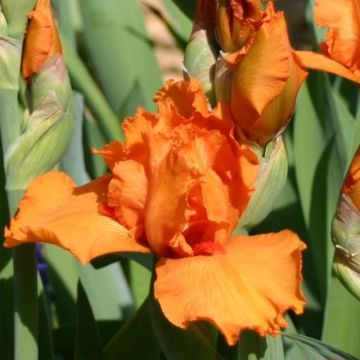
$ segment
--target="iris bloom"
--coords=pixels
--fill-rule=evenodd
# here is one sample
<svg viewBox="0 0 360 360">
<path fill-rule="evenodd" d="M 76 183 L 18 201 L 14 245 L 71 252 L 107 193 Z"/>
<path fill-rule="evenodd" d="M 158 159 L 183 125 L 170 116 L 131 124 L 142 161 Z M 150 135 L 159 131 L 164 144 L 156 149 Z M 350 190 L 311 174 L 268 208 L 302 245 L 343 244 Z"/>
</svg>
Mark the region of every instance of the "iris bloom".
<svg viewBox="0 0 360 360">
<path fill-rule="evenodd" d="M 321 49 L 324 54 L 319 54 L 306 51 L 297 52 L 297 57 L 304 67 L 329 72 L 341 76 L 360 84 L 360 4 L 359 0 L 317 0 L 314 9 L 314 15 L 316 24 L 320 27 L 325 27 L 328 29 L 326 33 L 324 41 L 321 45 Z"/>
<path fill-rule="evenodd" d="M 225 63 L 232 69 L 231 84 L 228 97 L 238 130 L 243 133 L 250 140 L 264 146 L 282 132 L 287 125 L 293 113 L 296 99 L 300 87 L 307 76 L 307 72 L 301 68 L 297 62 L 289 41 L 284 13 L 275 11 L 273 1 L 269 1 L 264 10 L 260 0 L 221 0 L 218 8 L 217 29 L 217 37 L 224 54 Z M 224 71 L 220 69 L 220 74 Z"/>
<path fill-rule="evenodd" d="M 52 13 L 51 4 L 51 0 L 38 0 L 34 9 L 28 16 L 30 21 L 27 30 L 24 47 L 24 53 L 22 65 L 22 72 L 25 79 L 28 79 L 39 71 L 42 66 L 56 54 L 61 54 L 62 50 L 58 33 Z"/>
<path fill-rule="evenodd" d="M 230 345 L 235 344 L 242 329 L 252 329 L 261 334 L 278 334 L 280 327 L 287 326 L 283 316 L 289 308 L 300 314 L 303 310 L 304 299 L 300 289 L 301 277 L 301 251 L 306 247 L 293 232 L 287 231 L 265 235 L 232 237 L 231 234 L 253 191 L 252 185 L 258 168 L 257 159 L 250 149 L 234 140 L 232 120 L 228 106 L 220 104 L 212 111 L 208 111 L 206 98 L 197 81 L 185 82 L 169 82 L 155 95 L 158 113 L 149 113 L 139 109 L 134 118 L 127 119 L 123 126 L 126 138 L 125 144 L 114 142 L 95 152 L 102 156 L 112 172 L 79 188 L 67 175 L 57 172 L 48 173 L 34 181 L 21 202 L 19 211 L 5 232 L 7 247 L 35 241 L 52 243 L 69 250 L 84 264 L 99 256 L 116 252 L 154 253 L 157 257 L 154 295 L 168 320 L 179 327 L 186 328 L 192 321 L 208 320 L 221 331 Z"/>
</svg>

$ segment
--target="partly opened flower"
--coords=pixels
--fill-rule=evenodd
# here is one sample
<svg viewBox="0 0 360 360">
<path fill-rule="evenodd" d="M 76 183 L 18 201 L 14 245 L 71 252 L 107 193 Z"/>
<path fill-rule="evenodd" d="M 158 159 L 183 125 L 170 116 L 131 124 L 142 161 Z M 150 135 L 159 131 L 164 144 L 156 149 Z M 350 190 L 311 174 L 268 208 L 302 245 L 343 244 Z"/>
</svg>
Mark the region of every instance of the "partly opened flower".
<svg viewBox="0 0 360 360">
<path fill-rule="evenodd" d="M 336 213 L 332 225 L 333 231 L 332 236 L 335 247 L 334 267 L 339 277 L 347 288 L 356 296 L 360 299 L 360 240 L 359 236 L 360 232 L 360 147 L 356 153 L 353 160 L 343 185 L 339 199 Z"/>
<path fill-rule="evenodd" d="M 76 187 L 69 177 L 62 173 L 53 172 L 38 178 L 29 188 L 20 205 L 20 210 L 5 233 L 7 247 L 29 242 L 38 241 L 53 243 L 71 251 L 83 264 L 98 256 L 114 252 L 153 252 L 158 258 L 154 294 L 169 322 L 186 329 L 190 322 L 202 320 L 211 321 L 224 335 L 228 343 L 235 344 L 242 329 L 253 329 L 262 335 L 278 333 L 280 328 L 286 325 L 283 315 L 289 308 L 300 314 L 305 303 L 300 289 L 301 275 L 301 251 L 305 246 L 294 233 L 287 231 L 267 235 L 230 237 L 251 195 L 258 165 L 256 156 L 247 147 L 232 139 L 233 125 L 229 109 L 220 103 L 212 112 L 208 111 L 206 99 L 197 81 L 177 83 L 170 81 L 155 97 L 159 112 L 155 114 L 139 110 L 134 118 L 126 120 L 123 126 L 127 143 L 113 142 L 96 152 L 102 155 L 112 172 L 82 187 Z"/>
<path fill-rule="evenodd" d="M 317 0 L 315 4 L 314 15 L 316 24 L 320 27 L 326 27 L 327 31 L 324 41 L 320 46 L 324 54 L 319 54 L 306 51 L 301 51 L 297 52 L 296 56 L 299 62 L 305 67 L 328 72 L 339 75 L 360 84 L 360 4 L 359 0 Z"/>
<path fill-rule="evenodd" d="M 22 72 L 25 79 L 27 79 L 36 74 L 43 65 L 56 54 L 61 54 L 62 50 L 58 33 L 52 13 L 51 4 L 51 0 L 38 0 L 35 8 L 28 16 L 30 20 L 25 39 L 23 59 L 22 64 Z"/>
<path fill-rule="evenodd" d="M 283 12 L 276 12 L 272 1 L 268 2 L 263 11 L 260 0 L 221 0 L 218 8 L 217 29 L 217 38 L 224 53 L 223 58 L 218 64 L 215 75 L 215 85 L 218 101 L 229 101 L 237 128 L 241 132 L 250 140 L 264 146 L 282 132 L 288 123 L 293 113 L 296 99 L 299 89 L 308 74 L 299 66 L 295 60 L 288 36 L 286 23 Z"/>
</svg>

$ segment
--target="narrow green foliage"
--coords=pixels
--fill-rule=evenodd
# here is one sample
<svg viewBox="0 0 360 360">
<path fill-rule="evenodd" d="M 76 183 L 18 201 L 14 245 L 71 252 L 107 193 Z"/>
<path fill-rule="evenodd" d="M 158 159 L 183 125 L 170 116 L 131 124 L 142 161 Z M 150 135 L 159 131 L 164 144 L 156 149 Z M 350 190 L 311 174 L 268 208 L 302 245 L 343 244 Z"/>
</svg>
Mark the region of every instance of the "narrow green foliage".
<svg viewBox="0 0 360 360">
<path fill-rule="evenodd" d="M 326 309 L 322 340 L 344 351 L 348 352 L 358 358 L 360 358 L 360 345 L 359 341 L 360 335 L 360 304 L 359 300 L 349 293 L 336 277 L 334 277 L 331 282 Z"/>
<path fill-rule="evenodd" d="M 148 109 L 154 109 L 153 95 L 161 85 L 161 75 L 145 29 L 140 7 L 138 2 L 130 0 L 108 0 L 104 3 L 96 0 L 84 0 L 79 2 L 84 24 L 84 34 L 85 44 L 98 79 L 114 111 L 119 111 L 121 105 L 130 92 L 136 82 L 138 82 L 143 92 L 145 101 L 143 105 Z"/>
<path fill-rule="evenodd" d="M 166 319 L 161 310 L 160 306 L 153 296 L 152 290 L 148 299 L 148 303 L 152 327 L 158 341 L 159 341 L 161 348 L 167 359 L 172 360 L 203 359 L 222 359 L 222 357 L 210 343 L 204 334 L 199 329 L 196 325 L 190 325 L 187 330 L 183 330 L 173 325 Z"/>
<path fill-rule="evenodd" d="M 300 359 L 323 360 L 356 360 L 357 358 L 340 350 L 339 350 L 332 346 L 326 344 L 314 339 L 305 336 L 292 334 L 284 334 L 283 336 L 287 343 L 293 344 L 297 347 L 297 351 L 292 353 L 293 359 Z"/>
<path fill-rule="evenodd" d="M 77 300 L 76 323 L 75 348 L 75 352 L 74 357 L 77 359 L 96 359 L 100 358 L 102 346 L 100 337 L 94 317 L 91 308 L 90 304 L 88 300 L 85 292 L 80 282 L 79 281 L 77 292 Z"/>
<path fill-rule="evenodd" d="M 71 79 L 74 88 L 82 93 L 85 99 L 87 105 L 95 117 L 98 121 L 97 123 L 106 137 L 107 140 L 123 139 L 123 137 L 119 121 L 117 117 L 109 105 L 106 99 L 96 83 L 91 76 L 88 70 L 80 58 L 72 48 L 71 43 L 65 38 L 63 38 L 63 44 L 65 51 L 65 59 Z"/>
<path fill-rule="evenodd" d="M 104 347 L 103 354 L 103 360 L 114 360 L 119 359 L 119 357 L 126 359 L 138 359 L 149 360 L 158 359 L 160 355 L 160 350 L 158 342 L 154 335 L 149 313 L 148 300 L 146 300 L 134 315 L 127 322 L 111 339 L 108 344 Z"/>
</svg>

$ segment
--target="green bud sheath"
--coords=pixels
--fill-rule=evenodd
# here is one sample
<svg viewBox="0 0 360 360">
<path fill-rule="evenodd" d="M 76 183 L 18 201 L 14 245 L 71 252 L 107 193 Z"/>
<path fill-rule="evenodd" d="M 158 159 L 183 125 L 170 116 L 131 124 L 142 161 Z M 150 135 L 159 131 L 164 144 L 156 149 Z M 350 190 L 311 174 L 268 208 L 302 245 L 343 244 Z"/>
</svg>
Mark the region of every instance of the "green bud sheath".
<svg viewBox="0 0 360 360">
<path fill-rule="evenodd" d="M 267 146 L 266 152 L 264 157 L 259 154 L 259 159 L 260 163 L 257 177 L 254 185 L 255 189 L 248 204 L 239 221 L 237 228 L 242 228 L 249 229 L 260 223 L 270 212 L 284 187 L 287 178 L 288 164 L 286 150 L 281 135 Z"/>
<path fill-rule="evenodd" d="M 5 157 L 5 167 L 7 174 L 7 190 L 12 190 L 25 189 L 34 178 L 50 170 L 57 164 L 68 145 L 71 138 L 73 127 L 73 110 L 71 104 L 72 93 L 62 54 L 58 54 L 53 57 L 42 67 L 40 72 L 34 76 L 31 86 L 31 91 L 33 108 L 28 119 L 24 125 L 24 132 L 9 149 Z"/>
<path fill-rule="evenodd" d="M 199 28 L 201 29 L 195 31 L 192 35 L 185 50 L 184 61 L 185 70 L 190 78 L 195 78 L 199 80 L 210 102 L 214 104 L 215 99 L 213 85 L 213 76 L 216 59 L 216 55 L 206 30 Z"/>
</svg>

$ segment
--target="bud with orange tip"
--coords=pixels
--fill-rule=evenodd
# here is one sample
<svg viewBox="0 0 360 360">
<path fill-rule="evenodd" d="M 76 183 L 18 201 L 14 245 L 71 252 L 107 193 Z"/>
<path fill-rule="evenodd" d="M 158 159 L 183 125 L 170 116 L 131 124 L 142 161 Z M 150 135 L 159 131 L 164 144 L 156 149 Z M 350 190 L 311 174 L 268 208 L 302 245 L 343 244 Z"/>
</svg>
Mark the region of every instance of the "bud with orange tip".
<svg viewBox="0 0 360 360">
<path fill-rule="evenodd" d="M 230 104 L 236 123 L 237 130 L 243 134 L 250 140 L 263 148 L 272 140 L 282 133 L 286 127 L 293 113 L 297 94 L 307 74 L 296 62 L 289 40 L 283 12 L 276 12 L 272 1 L 268 2 L 264 10 L 259 1 L 241 0 L 222 0 L 218 8 L 221 13 L 217 19 L 217 37 L 225 53 L 220 61 L 226 62 L 230 72 L 225 78 L 231 82 L 227 100 Z M 223 18 L 228 19 L 232 18 L 233 26 L 226 26 L 227 22 Z M 223 94 L 217 92 L 217 97 L 224 100 Z M 220 8 L 226 6 L 226 11 Z M 228 34 L 231 27 L 232 33 Z"/>
<path fill-rule="evenodd" d="M 332 239 L 335 246 L 334 267 L 338 276 L 347 289 L 360 300 L 360 146 L 355 155 L 343 185 L 339 199 L 336 213 L 332 225 Z"/>
</svg>

